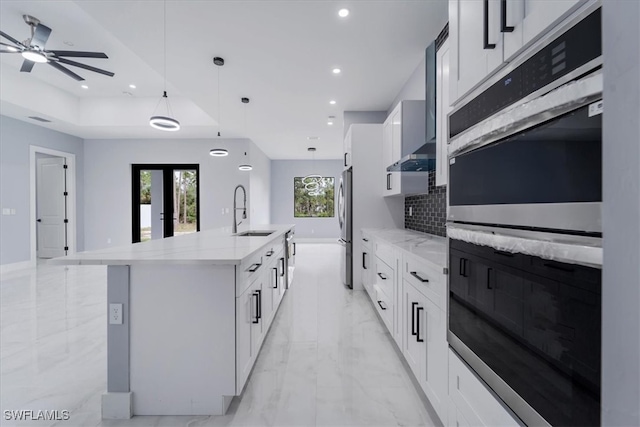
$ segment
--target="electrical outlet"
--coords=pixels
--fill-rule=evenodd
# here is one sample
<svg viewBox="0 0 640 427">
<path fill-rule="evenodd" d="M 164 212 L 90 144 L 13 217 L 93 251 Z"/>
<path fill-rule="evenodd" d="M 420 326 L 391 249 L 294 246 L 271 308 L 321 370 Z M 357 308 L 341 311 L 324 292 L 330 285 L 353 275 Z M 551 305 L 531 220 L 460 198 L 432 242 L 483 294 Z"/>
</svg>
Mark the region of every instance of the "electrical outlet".
<svg viewBox="0 0 640 427">
<path fill-rule="evenodd" d="M 223 208 L 221 208 L 221 214 L 224 215 L 225 213 L 225 209 Z"/>
<path fill-rule="evenodd" d="M 17 214 L 16 213 L 16 209 L 12 208 L 10 210 L 10 214 L 13 215 Z"/>
<path fill-rule="evenodd" d="M 228 214 L 229 214 L 230 211 L 229 208 L 225 208 L 225 213 Z"/>
<path fill-rule="evenodd" d="M 123 324 L 123 303 L 109 303 L 109 324 L 118 325 Z"/>
<path fill-rule="evenodd" d="M 2 211 L 2 215 L 10 215 L 11 210 L 8 208 L 3 208 Z"/>
</svg>

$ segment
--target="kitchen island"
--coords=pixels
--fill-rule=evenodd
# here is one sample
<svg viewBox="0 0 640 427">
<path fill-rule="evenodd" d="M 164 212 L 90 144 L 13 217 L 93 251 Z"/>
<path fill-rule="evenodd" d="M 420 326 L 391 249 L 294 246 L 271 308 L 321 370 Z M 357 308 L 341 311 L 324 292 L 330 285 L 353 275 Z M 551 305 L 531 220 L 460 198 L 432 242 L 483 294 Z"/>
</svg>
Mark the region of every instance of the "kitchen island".
<svg viewBox="0 0 640 427">
<path fill-rule="evenodd" d="M 254 228 L 251 235 L 231 234 L 222 230 L 212 230 L 113 248 L 78 253 L 67 257 L 50 260 L 51 264 L 74 265 L 107 265 L 108 338 L 107 351 L 107 390 L 102 399 L 102 418 L 129 418 L 133 415 L 223 415 L 227 410 L 233 397 L 241 394 L 267 332 L 287 287 L 287 260 L 289 256 L 287 236 L 293 229 L 294 225 L 262 225 Z"/>
</svg>

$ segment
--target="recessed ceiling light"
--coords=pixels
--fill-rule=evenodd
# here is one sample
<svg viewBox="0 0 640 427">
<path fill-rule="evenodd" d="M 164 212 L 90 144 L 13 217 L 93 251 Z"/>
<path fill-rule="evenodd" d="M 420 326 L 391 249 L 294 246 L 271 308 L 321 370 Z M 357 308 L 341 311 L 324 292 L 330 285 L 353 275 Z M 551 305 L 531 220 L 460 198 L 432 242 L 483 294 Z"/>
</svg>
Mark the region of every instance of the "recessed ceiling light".
<svg viewBox="0 0 640 427">
<path fill-rule="evenodd" d="M 317 136 L 310 136 L 306 138 L 309 140 L 317 140 L 321 139 Z"/>
<path fill-rule="evenodd" d="M 87 86 L 89 85 L 83 85 L 85 84 L 81 85 L 81 88 L 86 89 L 90 88 Z"/>
<path fill-rule="evenodd" d="M 336 101 L 334 100 L 332 100 L 328 102 L 332 105 L 335 105 L 336 103 Z"/>
<path fill-rule="evenodd" d="M 330 126 L 334 124 L 333 121 L 329 121 L 326 123 Z"/>
<path fill-rule="evenodd" d="M 339 68 L 335 68 L 331 71 L 335 74 L 339 74 L 341 73 L 341 69 Z"/>
<path fill-rule="evenodd" d="M 344 8 L 339 10 L 338 15 L 343 18 L 348 16 L 350 12 L 349 11 L 348 9 Z"/>
<path fill-rule="evenodd" d="M 135 84 L 131 84 L 128 86 L 132 89 L 136 89 L 136 85 Z"/>
</svg>

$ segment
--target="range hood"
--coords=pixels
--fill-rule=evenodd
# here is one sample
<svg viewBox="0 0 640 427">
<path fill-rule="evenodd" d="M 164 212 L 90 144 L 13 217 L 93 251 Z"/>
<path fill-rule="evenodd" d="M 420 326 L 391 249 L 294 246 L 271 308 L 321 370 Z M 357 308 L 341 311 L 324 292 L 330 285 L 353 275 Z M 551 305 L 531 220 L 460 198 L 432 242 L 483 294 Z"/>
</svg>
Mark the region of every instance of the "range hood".
<svg viewBox="0 0 640 427">
<path fill-rule="evenodd" d="M 436 51 L 444 42 L 448 36 L 448 23 L 436 40 L 427 47 L 425 55 L 426 80 L 425 85 L 426 91 L 424 115 L 421 119 L 425 121 L 424 143 L 418 147 L 413 149 L 409 147 L 402 147 L 402 153 L 403 157 L 397 162 L 387 167 L 387 172 L 427 172 L 436 170 L 436 75 L 437 71 L 436 62 Z"/>
</svg>

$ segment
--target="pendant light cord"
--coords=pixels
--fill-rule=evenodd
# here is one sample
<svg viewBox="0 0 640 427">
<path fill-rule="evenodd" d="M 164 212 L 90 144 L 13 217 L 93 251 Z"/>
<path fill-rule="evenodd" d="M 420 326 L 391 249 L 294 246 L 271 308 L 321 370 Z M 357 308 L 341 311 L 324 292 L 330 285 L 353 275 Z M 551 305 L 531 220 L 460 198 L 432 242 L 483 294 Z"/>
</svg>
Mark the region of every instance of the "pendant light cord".
<svg viewBox="0 0 640 427">
<path fill-rule="evenodd" d="M 218 121 L 218 125 L 219 131 L 221 128 L 221 120 L 220 99 L 220 67 L 222 66 L 218 66 L 217 75 L 217 95 Z M 220 134 L 220 132 L 217 133 Z"/>
</svg>

